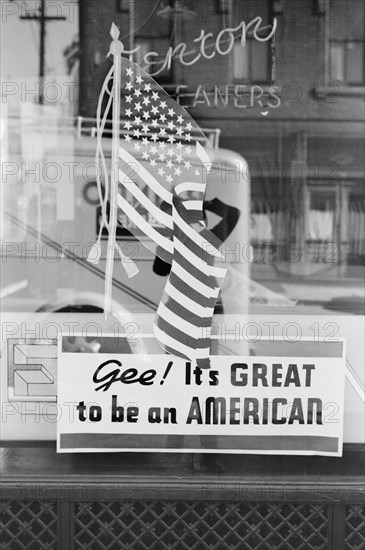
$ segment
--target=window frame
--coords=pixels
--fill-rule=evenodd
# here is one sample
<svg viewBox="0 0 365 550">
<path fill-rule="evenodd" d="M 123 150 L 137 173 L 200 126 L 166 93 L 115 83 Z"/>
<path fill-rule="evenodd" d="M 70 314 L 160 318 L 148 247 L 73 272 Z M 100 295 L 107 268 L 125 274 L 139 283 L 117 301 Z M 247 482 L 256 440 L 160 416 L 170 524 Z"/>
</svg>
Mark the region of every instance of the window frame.
<svg viewBox="0 0 365 550">
<path fill-rule="evenodd" d="M 347 37 L 345 39 L 333 38 L 331 36 L 331 5 L 333 0 L 328 1 L 326 15 L 326 73 L 327 81 L 332 82 L 337 82 L 342 88 L 348 88 L 365 87 L 365 11 L 364 14 L 364 23 L 363 30 L 364 28 L 362 39 Z M 362 44 L 363 62 L 362 82 L 354 82 L 347 79 L 347 72 L 348 44 L 352 43 Z M 332 44 L 341 45 L 343 46 L 344 58 L 344 80 L 339 80 L 333 77 L 331 72 L 332 58 L 331 54 Z"/>
</svg>

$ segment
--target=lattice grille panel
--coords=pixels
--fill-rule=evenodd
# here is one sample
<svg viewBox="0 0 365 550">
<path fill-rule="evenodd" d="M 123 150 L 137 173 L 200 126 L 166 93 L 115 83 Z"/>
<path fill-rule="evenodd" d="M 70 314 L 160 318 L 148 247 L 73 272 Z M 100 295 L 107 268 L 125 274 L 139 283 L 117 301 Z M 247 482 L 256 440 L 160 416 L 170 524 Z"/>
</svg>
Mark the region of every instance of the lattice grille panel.
<svg viewBox="0 0 365 550">
<path fill-rule="evenodd" d="M 345 530 L 345 550 L 364 550 L 365 546 L 365 506 L 360 504 L 356 505 L 350 505 L 346 507 Z"/>
<path fill-rule="evenodd" d="M 132 502 L 128 503 L 112 502 L 75 503 L 75 548 L 94 550 L 116 550 L 122 548 L 128 550 L 200 550 L 204 547 L 208 550 L 270 550 L 289 550 L 328 549 L 328 522 L 325 505 L 304 503 L 240 503 L 218 502 Z"/>
<path fill-rule="evenodd" d="M 24 502 L 14 501 L 0 502 L 0 521 L 1 531 L 0 548 L 5 550 L 56 550 L 57 546 L 57 512 L 56 503 L 50 502 L 28 501 Z"/>
</svg>

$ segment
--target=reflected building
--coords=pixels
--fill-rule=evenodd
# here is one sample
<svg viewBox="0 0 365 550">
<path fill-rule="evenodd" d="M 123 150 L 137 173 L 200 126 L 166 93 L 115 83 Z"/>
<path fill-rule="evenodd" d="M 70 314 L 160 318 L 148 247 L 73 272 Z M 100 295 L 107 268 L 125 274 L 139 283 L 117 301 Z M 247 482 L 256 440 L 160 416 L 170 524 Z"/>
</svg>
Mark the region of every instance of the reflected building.
<svg viewBox="0 0 365 550">
<path fill-rule="evenodd" d="M 94 118 L 98 95 L 110 61 L 104 56 L 109 51 L 111 22 L 115 22 L 120 28 L 122 40 L 127 50 L 137 49 L 132 58 L 150 73 L 158 73 L 155 78 L 184 107 L 202 127 L 220 129 L 220 146 L 239 152 L 249 162 L 251 177 L 251 240 L 254 250 L 253 278 L 263 279 L 277 275 L 290 277 L 303 276 L 318 279 L 361 276 L 365 257 L 364 215 L 364 4 L 361 0 L 301 1 L 257 0 L 244 2 L 236 0 L 161 2 L 153 5 L 147 0 L 107 0 L 100 4 L 90 0 L 83 0 L 80 4 L 80 115 Z M 255 40 L 253 33 L 255 17 L 263 18 Z M 277 26 L 272 38 L 263 42 L 272 29 L 275 17 Z M 168 49 L 176 51 L 168 64 Z"/>
</svg>

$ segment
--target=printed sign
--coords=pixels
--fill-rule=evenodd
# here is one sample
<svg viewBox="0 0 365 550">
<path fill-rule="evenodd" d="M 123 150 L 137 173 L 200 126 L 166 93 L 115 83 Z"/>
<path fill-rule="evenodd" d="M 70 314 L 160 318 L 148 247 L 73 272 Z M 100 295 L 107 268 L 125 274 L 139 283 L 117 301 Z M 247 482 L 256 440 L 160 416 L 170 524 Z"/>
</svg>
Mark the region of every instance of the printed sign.
<svg viewBox="0 0 365 550">
<path fill-rule="evenodd" d="M 58 385 L 58 405 L 60 410 L 57 439 L 58 452 L 150 451 L 173 452 L 201 452 L 279 454 L 312 454 L 342 456 L 345 365 L 344 341 L 329 342 L 304 339 L 289 345 L 282 340 L 262 340 L 261 354 L 253 356 L 231 355 L 212 355 L 210 369 L 199 369 L 190 361 L 163 354 L 134 354 L 110 352 L 116 336 L 102 336 L 99 353 L 75 353 L 74 341 L 71 346 L 67 337 L 63 336 L 59 344 Z"/>
</svg>

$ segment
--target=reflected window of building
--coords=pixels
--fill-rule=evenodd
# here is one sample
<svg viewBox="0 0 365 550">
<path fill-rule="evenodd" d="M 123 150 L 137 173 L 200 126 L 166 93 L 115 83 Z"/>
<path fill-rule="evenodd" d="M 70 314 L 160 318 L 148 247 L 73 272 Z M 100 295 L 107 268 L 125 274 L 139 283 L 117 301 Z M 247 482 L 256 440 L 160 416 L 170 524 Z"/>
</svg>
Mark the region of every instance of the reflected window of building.
<svg viewBox="0 0 365 550">
<path fill-rule="evenodd" d="M 365 6 L 362 0 L 331 0 L 329 20 L 329 74 L 330 78 L 348 85 L 363 85 L 365 80 L 364 55 L 364 42 L 365 28 L 364 26 Z"/>
<path fill-rule="evenodd" d="M 130 0 L 117 0 L 117 8 L 119 12 L 124 13 L 128 13 L 131 6 L 131 4 Z"/>
<path fill-rule="evenodd" d="M 240 37 L 238 36 L 233 48 L 233 78 L 235 81 L 258 82 L 268 82 L 270 79 L 270 42 L 260 42 L 253 38 L 252 27 L 247 30 L 246 43 L 242 48 Z M 262 21 L 258 35 L 263 37 L 267 35 L 268 30 L 267 26 L 272 24 L 272 20 L 270 12 L 270 2 L 267 0 L 258 0 L 254 2 L 235 2 L 231 5 L 232 21 L 230 22 L 233 27 L 240 21 L 245 21 L 248 26 L 251 20 L 261 16 Z M 227 19 L 229 11 L 222 12 Z M 223 3 L 227 11 L 228 3 Z"/>
<path fill-rule="evenodd" d="M 235 42 L 233 50 L 233 76 L 235 81 L 266 82 L 269 80 L 269 52 L 267 43 L 248 39 L 245 47 L 243 49 L 239 40 Z"/>
<path fill-rule="evenodd" d="M 138 37 L 135 41 L 135 45 L 138 49 L 135 55 L 135 62 L 149 74 L 153 74 L 161 70 L 165 62 L 167 52 L 170 45 L 169 39 L 164 37 L 161 38 L 157 37 Z M 156 81 L 161 82 L 169 82 L 171 78 L 172 69 L 167 67 L 155 76 Z M 144 57 L 151 52 L 156 52 L 159 56 L 150 56 Z M 146 63 L 145 58 L 148 62 Z"/>
</svg>

